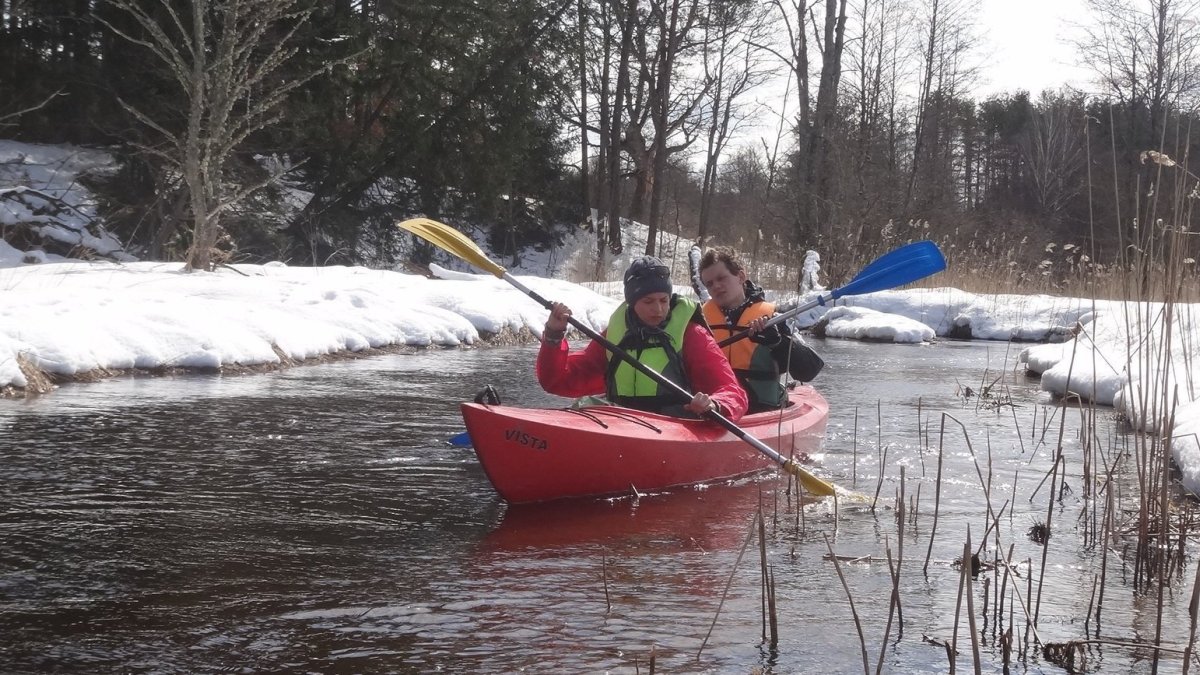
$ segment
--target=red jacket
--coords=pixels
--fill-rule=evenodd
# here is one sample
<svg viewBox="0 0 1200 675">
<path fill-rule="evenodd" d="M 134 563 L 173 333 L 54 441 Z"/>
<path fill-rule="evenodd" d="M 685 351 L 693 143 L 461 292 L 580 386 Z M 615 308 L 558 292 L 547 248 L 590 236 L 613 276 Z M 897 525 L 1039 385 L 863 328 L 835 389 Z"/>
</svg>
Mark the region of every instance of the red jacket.
<svg viewBox="0 0 1200 675">
<path fill-rule="evenodd" d="M 738 382 L 727 360 L 708 330 L 692 322 L 685 329 L 681 358 L 692 385 L 698 391 L 709 394 L 710 398 L 719 404 L 723 415 L 735 423 L 744 415 L 748 407 L 747 395 Z M 608 363 L 605 346 L 593 340 L 584 350 L 571 353 L 565 339 L 556 344 L 543 342 L 536 363 L 537 379 L 545 391 L 559 396 L 572 397 L 604 394 L 606 390 L 605 375 Z"/>
</svg>

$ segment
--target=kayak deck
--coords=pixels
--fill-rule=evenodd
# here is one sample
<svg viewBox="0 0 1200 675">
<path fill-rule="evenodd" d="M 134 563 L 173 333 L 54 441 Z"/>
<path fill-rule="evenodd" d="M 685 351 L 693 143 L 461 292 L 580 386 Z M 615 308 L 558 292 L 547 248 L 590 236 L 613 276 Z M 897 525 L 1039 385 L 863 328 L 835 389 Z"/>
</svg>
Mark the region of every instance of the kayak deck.
<svg viewBox="0 0 1200 675">
<path fill-rule="evenodd" d="M 600 406 L 577 409 L 529 409 L 464 402 L 462 412 L 473 446 L 490 481 L 505 501 L 520 503 L 566 498 L 647 492 L 745 475 L 773 467 L 774 462 L 714 422 L 676 418 L 613 406 Z M 815 452 L 821 444 L 828 415 L 828 404 L 811 386 L 798 386 L 789 393 L 790 405 L 782 410 L 745 416 L 737 425 L 785 457 L 802 457 Z"/>
</svg>

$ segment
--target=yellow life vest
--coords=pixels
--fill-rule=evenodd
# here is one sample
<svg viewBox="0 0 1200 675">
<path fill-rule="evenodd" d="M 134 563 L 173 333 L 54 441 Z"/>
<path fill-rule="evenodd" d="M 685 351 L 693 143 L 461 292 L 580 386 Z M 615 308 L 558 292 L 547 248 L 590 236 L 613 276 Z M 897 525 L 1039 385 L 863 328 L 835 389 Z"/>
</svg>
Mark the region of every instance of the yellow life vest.
<svg viewBox="0 0 1200 675">
<path fill-rule="evenodd" d="M 640 362 L 689 391 L 691 387 L 687 377 L 681 355 L 685 330 L 691 321 L 702 322 L 696 301 L 673 295 L 671 309 L 665 326 L 661 329 L 631 328 L 627 319 L 630 308 L 623 302 L 610 317 L 607 332 L 609 339 Z M 679 416 L 683 414 L 681 397 L 671 390 L 662 387 L 653 379 L 639 371 L 623 359 L 610 352 L 608 356 L 609 364 L 606 375 L 607 396 L 611 402 L 627 407 Z"/>
</svg>

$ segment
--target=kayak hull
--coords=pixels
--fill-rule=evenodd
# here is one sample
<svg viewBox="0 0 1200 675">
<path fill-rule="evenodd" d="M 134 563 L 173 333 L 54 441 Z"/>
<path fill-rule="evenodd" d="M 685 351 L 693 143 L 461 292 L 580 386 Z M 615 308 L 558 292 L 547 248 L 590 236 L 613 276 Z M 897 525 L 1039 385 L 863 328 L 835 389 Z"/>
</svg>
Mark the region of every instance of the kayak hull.
<svg viewBox="0 0 1200 675">
<path fill-rule="evenodd" d="M 772 468 L 776 463 L 714 422 L 676 418 L 612 406 L 571 409 L 531 409 L 471 403 L 461 405 L 464 421 L 481 465 L 498 493 L 511 504 L 570 498 L 653 492 L 675 487 L 731 478 Z M 791 405 L 784 410 L 745 416 L 737 425 L 784 456 L 801 458 L 819 450 L 827 421 L 829 405 L 811 386 L 800 386 L 789 391 Z"/>
</svg>

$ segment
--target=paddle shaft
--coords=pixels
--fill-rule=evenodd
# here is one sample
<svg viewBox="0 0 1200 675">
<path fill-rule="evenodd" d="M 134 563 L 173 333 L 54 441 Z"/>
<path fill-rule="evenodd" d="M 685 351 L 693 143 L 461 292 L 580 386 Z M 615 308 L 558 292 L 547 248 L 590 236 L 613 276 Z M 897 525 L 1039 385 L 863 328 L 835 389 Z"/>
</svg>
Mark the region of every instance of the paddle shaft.
<svg viewBox="0 0 1200 675">
<path fill-rule="evenodd" d="M 865 267 L 847 284 L 798 307 L 776 316 L 765 323 L 764 327 L 772 325 L 798 314 L 834 301 L 846 295 L 856 295 L 894 288 L 920 279 L 945 269 L 946 262 L 937 245 L 930 241 L 911 242 L 881 256 Z M 744 331 L 736 335 L 732 335 L 719 342 L 719 346 L 724 347 L 748 336 L 750 331 Z"/>
<path fill-rule="evenodd" d="M 568 323 L 625 361 L 660 385 L 673 391 L 685 400 L 691 400 L 694 396 L 682 387 L 640 361 L 601 335 L 572 316 L 567 316 Z M 782 466 L 791 473 L 803 478 L 796 470 L 803 471 L 792 461 L 784 457 L 760 440 L 750 435 L 719 412 L 709 411 L 707 415 L 727 430 Z M 521 283 L 505 271 L 502 278 L 549 310 L 553 310 L 552 303 Z M 809 479 L 823 483 L 820 479 L 804 472 Z M 827 494 L 833 494 L 833 487 L 829 484 Z M 806 485 L 810 492 L 819 492 Z"/>
<path fill-rule="evenodd" d="M 552 312 L 554 307 L 550 302 L 519 282 L 502 267 L 487 257 L 474 243 L 459 232 L 442 223 L 425 218 L 415 218 L 398 223 L 399 227 L 424 239 L 507 282 Z M 779 453 L 752 436 L 717 412 L 707 413 L 724 428 L 782 466 L 784 470 L 796 477 L 798 485 L 812 494 L 824 496 L 836 496 L 836 487 L 806 471 L 792 460 L 783 458 Z M 594 331 L 571 317 L 568 317 L 568 323 L 601 344 L 614 354 L 623 359 L 661 385 L 690 401 L 693 395 L 640 362 Z"/>
<path fill-rule="evenodd" d="M 835 301 L 838 297 L 835 292 L 815 299 L 785 312 L 775 315 L 763 324 L 763 329 L 786 320 L 801 313 L 808 311 L 818 306 L 822 306 L 828 303 Z M 718 346 L 725 347 L 751 335 L 750 331 L 746 330 L 730 336 L 718 342 Z"/>
</svg>

